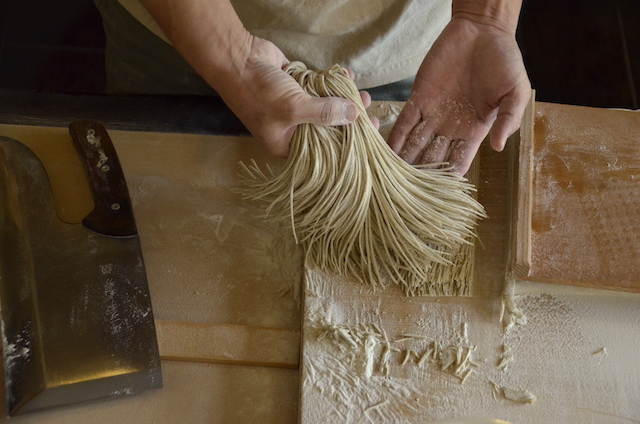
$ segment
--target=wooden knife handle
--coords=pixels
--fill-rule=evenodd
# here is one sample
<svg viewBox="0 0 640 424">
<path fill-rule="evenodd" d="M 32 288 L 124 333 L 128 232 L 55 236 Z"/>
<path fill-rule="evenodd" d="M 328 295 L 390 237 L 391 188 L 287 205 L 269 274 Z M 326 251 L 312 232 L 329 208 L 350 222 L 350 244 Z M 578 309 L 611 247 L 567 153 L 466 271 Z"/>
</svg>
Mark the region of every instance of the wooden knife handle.
<svg viewBox="0 0 640 424">
<path fill-rule="evenodd" d="M 130 198 L 122 169 L 112 142 L 104 127 L 98 122 L 83 120 L 73 122 L 68 126 L 75 146 L 81 157 L 83 165 L 87 175 L 96 207 L 81 221 L 85 227 L 100 234 L 112 237 L 131 237 L 137 235 L 137 231 Z"/>
</svg>

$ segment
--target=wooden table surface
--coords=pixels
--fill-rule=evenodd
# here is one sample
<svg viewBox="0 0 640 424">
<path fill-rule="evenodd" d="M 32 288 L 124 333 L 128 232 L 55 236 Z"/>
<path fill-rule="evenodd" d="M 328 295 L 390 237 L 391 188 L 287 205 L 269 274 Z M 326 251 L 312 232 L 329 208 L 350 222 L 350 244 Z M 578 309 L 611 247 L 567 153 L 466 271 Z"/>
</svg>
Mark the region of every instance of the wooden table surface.
<svg viewBox="0 0 640 424">
<path fill-rule="evenodd" d="M 300 330 L 300 302 L 301 262 L 276 228 L 257 219 L 260 210 L 231 191 L 239 184 L 236 177 L 238 160 L 274 161 L 265 155 L 253 140 L 246 138 L 121 131 L 111 130 L 107 127 L 123 167 L 132 200 L 144 256 L 155 318 L 160 320 Z M 65 408 L 12 418 L 10 422 L 23 423 L 252 423 L 293 423 L 297 422 L 298 369 L 168 361 L 162 361 L 165 388 L 127 398 Z M 87 184 L 66 128 L 0 125 L 0 134 L 22 141 L 36 150 L 49 173 L 59 216 L 77 223 L 92 206 Z"/>
<path fill-rule="evenodd" d="M 640 422 L 640 363 L 636 353 L 640 348 L 640 295 L 533 283 L 519 284 L 515 298 L 529 321 L 506 334 L 499 321 L 504 275 L 507 204 L 507 156 L 482 147 L 478 197 L 491 216 L 478 228 L 483 247 L 478 249 L 476 283 L 472 297 L 459 299 L 405 298 L 395 291 L 363 295 L 362 288 L 338 281 L 330 287 L 336 310 L 347 309 L 350 313 L 333 317 L 344 324 L 356 324 L 374 304 L 383 316 L 396 317 L 386 328 L 391 336 L 413 331 L 444 342 L 460 336 L 461 323 L 467 323 L 469 341 L 477 346 L 474 357 L 479 366 L 464 384 L 435 368 L 425 368 L 417 402 L 419 413 L 408 415 L 407 423 L 470 415 L 503 419 L 521 423 L 560 422 L 606 423 Z M 248 138 L 109 130 L 127 177 L 137 218 L 156 319 L 300 330 L 302 265 L 283 233 L 256 219 L 256 206 L 240 199 L 232 190 L 237 184 L 237 160 L 272 161 Z M 19 423 L 185 423 L 271 423 L 298 423 L 299 369 L 163 361 L 164 389 L 128 398 L 54 410 L 11 419 Z M 66 128 L 0 125 L 0 134 L 22 140 L 33 137 L 43 143 L 62 143 L 68 138 Z M 519 404 L 495 395 L 490 381 L 532 391 L 538 398 L 533 405 Z M 504 355 L 503 346 L 508 344 L 514 359 L 504 371 L 496 368 Z M 395 357 L 392 378 L 401 378 L 401 357 Z M 87 201 L 60 195 L 60 202 L 77 205 Z M 355 294 L 363 301 L 346 305 Z M 323 417 L 334 417 L 332 408 L 327 408 Z"/>
</svg>

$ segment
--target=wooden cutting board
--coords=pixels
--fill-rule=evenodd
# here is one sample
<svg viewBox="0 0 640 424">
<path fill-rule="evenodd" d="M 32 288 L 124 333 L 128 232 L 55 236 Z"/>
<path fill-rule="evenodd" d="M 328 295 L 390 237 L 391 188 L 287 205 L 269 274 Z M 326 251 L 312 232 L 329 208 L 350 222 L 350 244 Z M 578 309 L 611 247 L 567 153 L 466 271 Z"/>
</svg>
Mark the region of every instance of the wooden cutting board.
<svg viewBox="0 0 640 424">
<path fill-rule="evenodd" d="M 516 290 L 515 302 L 528 319 L 527 325 L 517 325 L 506 332 L 501 323 L 501 302 L 510 242 L 509 154 L 493 152 L 485 142 L 479 153 L 478 197 L 490 217 L 481 221 L 478 230 L 480 242 L 476 250 L 475 281 L 471 296 L 454 298 L 434 297 L 406 297 L 397 286 L 376 292 L 359 283 L 312 269 L 306 269 L 303 310 L 300 415 L 300 424 L 341 423 L 421 423 L 464 417 L 492 418 L 523 424 L 550 422 L 628 423 L 637 421 L 640 369 L 636 351 L 640 348 L 640 295 L 567 286 L 527 283 L 526 291 Z M 437 345 L 438 350 L 453 349 L 464 357 L 469 350 L 474 364 L 464 382 L 451 367 L 443 370 L 441 363 L 427 353 Z M 531 391 L 538 399 L 532 404 L 518 402 L 505 398 L 504 389 Z M 557 106 L 538 105 L 546 114 Z M 555 288 L 567 288 L 563 293 L 557 294 Z M 387 353 L 386 340 L 393 349 Z"/>
<path fill-rule="evenodd" d="M 533 118 L 533 134 L 522 140 L 519 152 L 519 174 L 516 179 L 520 210 L 515 212 L 516 227 L 522 230 L 513 232 L 516 263 L 514 269 L 516 279 L 636 292 L 640 292 L 640 224 L 638 217 L 640 210 L 640 113 L 634 111 L 614 110 L 552 104 L 537 102 Z"/>
</svg>

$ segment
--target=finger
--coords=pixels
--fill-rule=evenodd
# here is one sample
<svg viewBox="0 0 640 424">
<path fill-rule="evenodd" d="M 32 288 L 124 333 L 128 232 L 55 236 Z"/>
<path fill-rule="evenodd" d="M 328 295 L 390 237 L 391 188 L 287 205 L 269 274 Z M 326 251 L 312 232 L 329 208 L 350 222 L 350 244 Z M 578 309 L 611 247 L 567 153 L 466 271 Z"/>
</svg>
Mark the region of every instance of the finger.
<svg viewBox="0 0 640 424">
<path fill-rule="evenodd" d="M 482 141 L 474 141 L 456 140 L 452 146 L 447 160 L 452 168 L 452 170 L 462 176 L 466 174 L 470 167 Z"/>
<path fill-rule="evenodd" d="M 360 97 L 365 108 L 367 108 L 371 105 L 372 101 L 370 94 L 366 91 L 359 91 Z"/>
<path fill-rule="evenodd" d="M 490 143 L 494 150 L 501 151 L 504 149 L 508 137 L 518 130 L 525 110 L 530 98 L 531 94 L 530 84 L 527 83 L 521 84 L 503 98 L 500 102 L 497 116 L 490 131 Z"/>
<path fill-rule="evenodd" d="M 449 151 L 451 144 L 450 140 L 446 137 L 441 135 L 436 137 L 426 146 L 421 155 L 417 163 L 422 164 L 440 164 L 446 161 Z"/>
<path fill-rule="evenodd" d="M 409 164 L 413 164 L 431 141 L 433 140 L 433 134 L 431 128 L 429 128 L 426 121 L 420 121 L 411 131 L 406 138 L 404 144 L 400 150 L 399 156 Z"/>
<path fill-rule="evenodd" d="M 359 112 L 357 106 L 351 101 L 343 98 L 335 97 L 328 97 L 316 98 L 308 97 L 297 112 L 297 123 L 309 123 L 321 125 L 345 125 L 356 120 Z"/>
<path fill-rule="evenodd" d="M 370 119 L 375 129 L 378 130 L 380 129 L 380 123 L 379 118 L 375 116 L 371 116 Z"/>
<path fill-rule="evenodd" d="M 420 110 L 414 107 L 408 102 L 399 115 L 390 134 L 388 142 L 389 146 L 397 153 L 400 153 L 407 141 L 408 136 L 420 121 L 421 119 L 421 115 Z"/>
<path fill-rule="evenodd" d="M 345 68 L 347 72 L 350 79 L 353 80 L 355 79 L 355 73 L 352 69 L 348 68 Z"/>
</svg>

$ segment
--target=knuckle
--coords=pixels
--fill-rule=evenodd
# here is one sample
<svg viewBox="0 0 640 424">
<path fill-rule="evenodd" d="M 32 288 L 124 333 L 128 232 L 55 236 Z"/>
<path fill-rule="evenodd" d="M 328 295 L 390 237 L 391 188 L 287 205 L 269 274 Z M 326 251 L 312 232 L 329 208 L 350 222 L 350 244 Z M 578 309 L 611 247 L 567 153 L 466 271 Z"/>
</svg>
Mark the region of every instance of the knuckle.
<svg viewBox="0 0 640 424">
<path fill-rule="evenodd" d="M 271 117 L 272 122 L 277 122 L 284 126 L 290 126 L 299 123 L 304 113 L 304 100 L 302 96 L 294 95 L 283 97 L 276 103 L 269 107 L 267 107 L 268 113 Z"/>
<path fill-rule="evenodd" d="M 299 118 L 300 110 L 300 106 L 299 102 L 293 99 L 288 101 L 283 102 L 280 107 L 280 112 L 281 120 L 287 124 L 295 122 Z"/>
<path fill-rule="evenodd" d="M 339 109 L 336 103 L 332 101 L 328 101 L 323 104 L 320 114 L 320 122 L 325 125 L 328 125 L 335 121 L 338 117 Z"/>
</svg>

